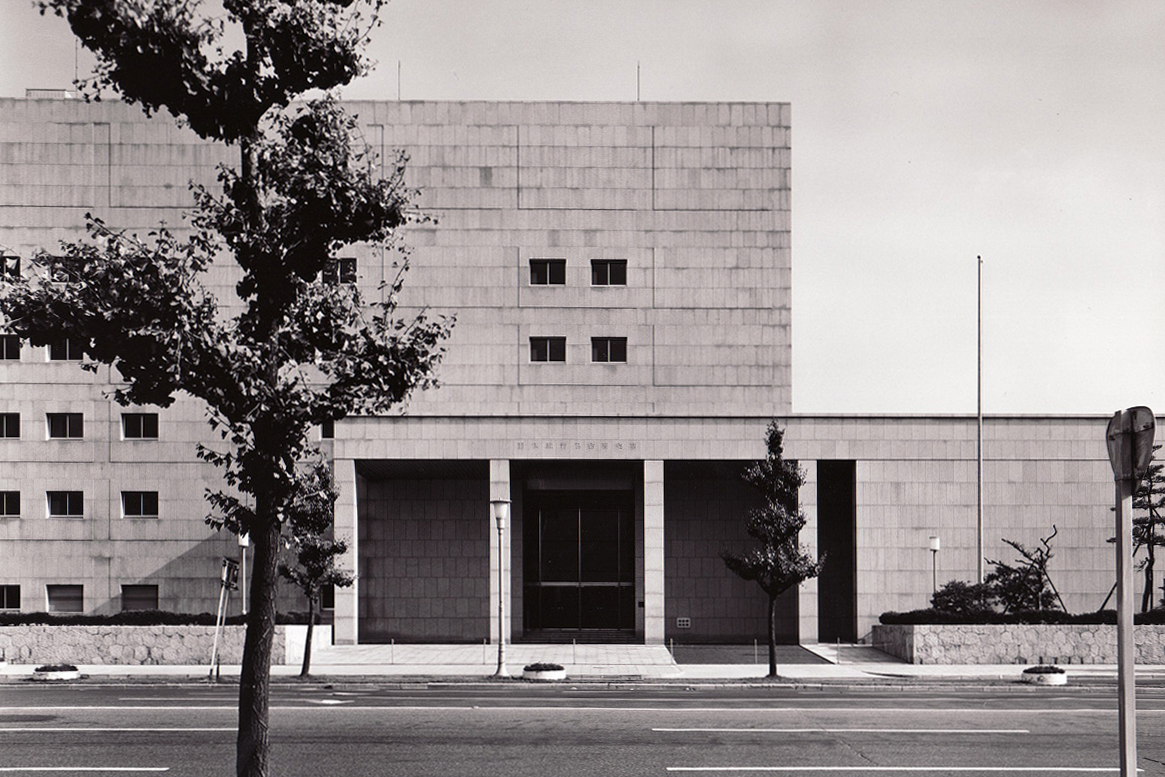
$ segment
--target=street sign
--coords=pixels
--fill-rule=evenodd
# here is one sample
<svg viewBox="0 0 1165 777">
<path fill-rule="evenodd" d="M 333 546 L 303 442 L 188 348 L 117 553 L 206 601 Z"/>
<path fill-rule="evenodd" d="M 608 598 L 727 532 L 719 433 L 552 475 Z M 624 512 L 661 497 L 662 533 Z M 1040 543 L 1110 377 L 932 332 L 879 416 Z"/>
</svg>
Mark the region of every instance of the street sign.
<svg viewBox="0 0 1165 777">
<path fill-rule="evenodd" d="M 1144 477 L 1147 472 L 1152 456 L 1152 448 L 1155 430 L 1155 418 L 1153 412 L 1147 407 L 1139 406 L 1116 412 L 1109 423 L 1106 434 L 1106 441 L 1110 463 L 1112 467 L 1115 481 L 1138 481 Z"/>
</svg>

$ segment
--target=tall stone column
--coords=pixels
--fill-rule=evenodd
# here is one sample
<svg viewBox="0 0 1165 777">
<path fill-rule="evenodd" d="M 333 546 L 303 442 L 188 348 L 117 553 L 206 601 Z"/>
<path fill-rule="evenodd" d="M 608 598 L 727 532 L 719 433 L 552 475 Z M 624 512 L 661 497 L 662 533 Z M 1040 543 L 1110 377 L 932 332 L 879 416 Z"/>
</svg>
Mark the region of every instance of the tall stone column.
<svg viewBox="0 0 1165 777">
<path fill-rule="evenodd" d="M 664 525 L 664 471 L 663 460 L 649 460 L 644 462 L 643 556 L 644 560 L 644 639 L 646 644 L 663 644 L 665 637 Z"/>
<path fill-rule="evenodd" d="M 338 567 L 355 574 L 355 582 L 349 587 L 337 587 L 335 591 L 334 608 L 333 642 L 338 645 L 353 645 L 358 643 L 358 591 L 360 583 L 358 559 L 358 482 L 355 459 L 337 459 L 333 462 L 334 478 L 339 492 L 334 511 L 334 536 L 348 542 L 348 552 L 338 559 Z"/>
<path fill-rule="evenodd" d="M 806 481 L 799 493 L 799 502 L 806 519 L 806 524 L 800 532 L 799 541 L 808 554 L 815 558 L 819 556 L 818 537 L 818 478 L 816 461 L 800 461 L 799 464 L 806 473 Z M 799 605 L 799 643 L 810 644 L 819 642 L 818 583 L 816 577 L 801 584 L 798 591 Z"/>
<path fill-rule="evenodd" d="M 512 636 L 512 628 L 510 580 L 512 576 L 512 559 L 510 538 L 513 524 L 512 508 L 505 525 L 502 537 L 502 553 L 499 558 L 498 533 L 491 507 L 488 503 L 484 508 L 488 519 L 490 579 L 489 635 L 491 643 L 496 644 L 498 640 L 499 563 L 503 558 L 505 562 L 503 573 L 505 578 L 502 583 L 505 606 L 503 631 L 507 637 L 507 642 Z M 510 470 L 510 460 L 490 460 L 489 500 L 500 499 L 511 499 Z"/>
</svg>

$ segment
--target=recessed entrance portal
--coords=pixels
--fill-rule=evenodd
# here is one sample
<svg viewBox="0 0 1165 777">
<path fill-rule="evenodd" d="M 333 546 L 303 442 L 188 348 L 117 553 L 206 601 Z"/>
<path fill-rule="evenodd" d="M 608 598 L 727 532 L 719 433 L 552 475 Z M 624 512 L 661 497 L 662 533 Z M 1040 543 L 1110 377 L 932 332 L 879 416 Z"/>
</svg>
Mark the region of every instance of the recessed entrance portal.
<svg viewBox="0 0 1165 777">
<path fill-rule="evenodd" d="M 635 628 L 635 515 L 633 491 L 527 491 L 524 510 L 524 621 L 527 632 L 624 632 L 633 633 Z"/>
</svg>

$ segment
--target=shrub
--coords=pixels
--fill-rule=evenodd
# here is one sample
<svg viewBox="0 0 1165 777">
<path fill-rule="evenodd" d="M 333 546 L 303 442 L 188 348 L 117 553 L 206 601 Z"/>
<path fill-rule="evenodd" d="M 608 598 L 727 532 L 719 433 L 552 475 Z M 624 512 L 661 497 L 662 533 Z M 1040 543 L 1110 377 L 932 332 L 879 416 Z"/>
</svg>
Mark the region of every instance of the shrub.
<svg viewBox="0 0 1165 777">
<path fill-rule="evenodd" d="M 959 615 L 975 614 L 988 612 L 992 610 L 993 593 L 988 585 L 981 583 L 969 583 L 957 580 L 951 580 L 933 594 L 931 601 L 932 609 L 938 611 Z"/>
<path fill-rule="evenodd" d="M 65 663 L 57 663 L 55 664 L 47 664 L 36 667 L 34 671 L 39 673 L 54 672 L 73 672 L 78 671 L 78 667 L 74 665 Z"/>
<path fill-rule="evenodd" d="M 138 610 L 121 612 L 107 615 L 81 614 L 62 615 L 39 612 L 0 613 L 0 626 L 33 625 L 122 625 L 143 626 L 166 625 L 180 626 L 184 625 L 215 626 L 217 616 L 212 613 L 180 613 L 152 610 Z M 280 624 L 307 624 L 307 614 L 300 612 L 278 613 L 276 621 Z M 244 625 L 246 616 L 233 615 L 226 618 L 226 625 Z"/>
<path fill-rule="evenodd" d="M 1064 674 L 1066 673 L 1064 669 L 1058 666 L 1052 665 L 1038 665 L 1024 669 L 1022 674 Z"/>
<path fill-rule="evenodd" d="M 524 666 L 524 671 L 529 672 L 534 672 L 557 671 L 563 670 L 563 666 L 554 663 L 539 662 Z"/>
</svg>

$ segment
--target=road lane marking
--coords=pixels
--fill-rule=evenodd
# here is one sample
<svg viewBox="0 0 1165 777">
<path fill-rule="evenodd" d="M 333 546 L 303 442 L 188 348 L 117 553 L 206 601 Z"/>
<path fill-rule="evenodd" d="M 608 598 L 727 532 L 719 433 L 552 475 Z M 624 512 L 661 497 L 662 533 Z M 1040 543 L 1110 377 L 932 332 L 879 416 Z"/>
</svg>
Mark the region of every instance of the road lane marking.
<svg viewBox="0 0 1165 777">
<path fill-rule="evenodd" d="M 80 732 L 136 732 L 159 733 L 202 732 L 237 732 L 237 727 L 86 727 L 73 727 L 63 726 L 61 727 L 0 727 L 0 733 L 30 732 L 45 733 Z"/>
<path fill-rule="evenodd" d="M 0 772 L 6 773 L 23 772 L 140 772 L 168 772 L 170 767 L 0 767 Z"/>
<path fill-rule="evenodd" d="M 806 727 L 804 728 L 652 728 L 652 732 L 705 733 L 853 733 L 950 734 L 1030 734 L 1028 729 L 928 729 L 906 728 Z"/>
<path fill-rule="evenodd" d="M 667 767 L 667 771 L 672 772 L 797 772 L 934 772 L 938 773 L 953 772 L 1030 773 L 1115 773 L 1120 771 L 1119 767 L 1063 767 L 951 766 L 737 766 L 723 767 Z M 1138 772 L 1144 771 L 1138 768 Z"/>
</svg>

